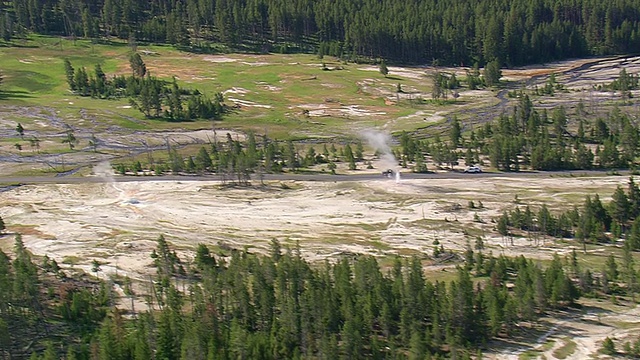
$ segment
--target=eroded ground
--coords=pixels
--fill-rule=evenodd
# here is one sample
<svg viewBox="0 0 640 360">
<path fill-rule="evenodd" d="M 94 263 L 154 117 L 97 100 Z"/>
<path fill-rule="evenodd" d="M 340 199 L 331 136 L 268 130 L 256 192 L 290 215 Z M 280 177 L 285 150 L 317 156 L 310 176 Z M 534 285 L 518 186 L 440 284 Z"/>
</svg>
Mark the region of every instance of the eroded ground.
<svg viewBox="0 0 640 360">
<path fill-rule="evenodd" d="M 270 240 L 275 238 L 288 245 L 300 242 L 304 255 L 311 259 L 321 259 L 348 252 L 378 255 L 430 253 L 435 239 L 443 243 L 446 249 L 464 250 L 467 240 L 474 240 L 476 236 L 484 236 L 495 252 L 521 253 L 538 258 L 549 258 L 554 251 L 564 252 L 567 248 L 554 248 L 551 241 L 546 242 L 547 249 L 534 248 L 532 242 L 526 238 L 515 238 L 513 247 L 494 235 L 492 220 L 505 209 L 514 207 L 514 194 L 518 194 L 518 202 L 535 207 L 544 202 L 552 209 L 565 207 L 567 203 L 581 204 L 585 194 L 600 193 L 605 199 L 619 183 L 624 185 L 628 179 L 622 177 L 474 178 L 472 174 L 468 179 L 390 180 L 351 182 L 272 182 L 263 187 L 255 184 L 248 188 L 227 188 L 216 182 L 183 182 L 155 181 L 93 184 L 27 185 L 0 194 L 0 204 L 5 222 L 24 235 L 25 243 L 38 255 L 48 254 L 61 262 L 71 256 L 79 258 L 78 264 L 88 265 L 95 258 L 134 273 L 145 273 L 149 254 L 156 238 L 162 233 L 179 249 L 193 249 L 198 242 L 216 246 L 240 248 L 247 246 L 254 251 L 265 251 Z M 469 209 L 469 201 L 483 205 L 482 209 Z M 473 221 L 476 213 L 482 222 Z"/>
</svg>

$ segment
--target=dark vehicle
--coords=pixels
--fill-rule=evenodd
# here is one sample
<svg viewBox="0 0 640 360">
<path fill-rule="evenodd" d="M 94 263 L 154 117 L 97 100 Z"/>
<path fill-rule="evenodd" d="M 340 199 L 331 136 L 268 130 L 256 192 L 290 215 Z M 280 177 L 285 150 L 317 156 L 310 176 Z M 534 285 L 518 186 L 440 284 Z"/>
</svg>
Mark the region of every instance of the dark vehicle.
<svg viewBox="0 0 640 360">
<path fill-rule="evenodd" d="M 382 174 L 383 176 L 391 178 L 392 177 L 396 174 L 395 173 L 392 169 L 388 169 L 382 172 Z"/>
</svg>

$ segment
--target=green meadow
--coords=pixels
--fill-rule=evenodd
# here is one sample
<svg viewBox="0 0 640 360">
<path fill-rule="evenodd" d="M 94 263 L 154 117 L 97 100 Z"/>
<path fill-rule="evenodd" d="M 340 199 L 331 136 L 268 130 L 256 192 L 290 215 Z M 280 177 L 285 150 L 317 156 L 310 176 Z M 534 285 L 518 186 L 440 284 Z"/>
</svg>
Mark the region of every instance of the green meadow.
<svg viewBox="0 0 640 360">
<path fill-rule="evenodd" d="M 69 125 L 81 125 L 83 117 L 100 119 L 95 131 L 103 130 L 113 125 L 127 129 L 144 129 L 149 130 L 227 128 L 268 133 L 272 137 L 298 139 L 349 136 L 364 128 L 383 127 L 391 132 L 403 130 L 411 131 L 434 124 L 425 122 L 425 117 L 438 111 L 448 111 L 464 105 L 462 101 L 453 105 L 435 105 L 423 100 L 430 98 L 431 80 L 422 69 L 404 69 L 396 74 L 393 67 L 387 77 L 381 75 L 374 65 L 343 63 L 334 58 L 300 54 L 196 54 L 180 51 L 170 46 L 139 45 L 137 49 L 151 74 L 170 82 L 174 76 L 181 86 L 198 90 L 208 96 L 223 91 L 226 104 L 233 108 L 220 122 L 202 121 L 172 123 L 157 119 L 147 119 L 136 110 L 130 108 L 128 98 L 104 100 L 78 96 L 70 92 L 65 78 L 63 61 L 68 58 L 75 68 L 84 66 L 91 75 L 95 65 L 100 64 L 108 77 L 131 72 L 128 60 L 132 50 L 125 42 L 115 40 L 96 42 L 33 35 L 26 39 L 16 40 L 10 46 L 0 47 L 0 69 L 4 77 L 0 104 L 29 108 L 55 109 L 56 115 Z M 20 110 L 10 116 L 14 121 L 29 124 L 30 118 Z M 401 123 L 394 120 L 406 116 Z M 398 83 L 404 91 L 397 92 Z"/>
</svg>

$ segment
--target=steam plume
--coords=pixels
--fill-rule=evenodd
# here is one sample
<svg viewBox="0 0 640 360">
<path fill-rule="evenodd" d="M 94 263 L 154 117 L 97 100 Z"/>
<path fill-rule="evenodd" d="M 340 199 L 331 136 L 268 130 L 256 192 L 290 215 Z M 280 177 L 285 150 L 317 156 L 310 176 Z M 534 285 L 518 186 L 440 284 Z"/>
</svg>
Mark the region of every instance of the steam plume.
<svg viewBox="0 0 640 360">
<path fill-rule="evenodd" d="M 96 176 L 101 178 L 105 180 L 105 181 L 109 183 L 113 183 L 114 182 L 113 175 L 113 170 L 109 161 L 105 161 L 97 164 L 93 166 L 93 172 Z"/>
<path fill-rule="evenodd" d="M 387 168 L 392 169 L 397 172 L 398 168 L 398 164 L 397 160 L 393 154 L 390 147 L 391 139 L 389 134 L 374 130 L 365 130 L 360 133 L 360 136 L 365 140 L 366 140 L 369 146 L 375 148 L 380 155 L 382 161 L 382 165 Z"/>
</svg>

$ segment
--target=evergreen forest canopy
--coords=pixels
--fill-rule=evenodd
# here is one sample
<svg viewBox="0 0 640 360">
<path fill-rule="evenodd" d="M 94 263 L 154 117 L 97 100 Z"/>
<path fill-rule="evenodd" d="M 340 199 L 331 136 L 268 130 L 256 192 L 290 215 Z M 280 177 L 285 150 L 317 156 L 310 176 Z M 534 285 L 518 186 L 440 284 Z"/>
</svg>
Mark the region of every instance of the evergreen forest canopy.
<svg viewBox="0 0 640 360">
<path fill-rule="evenodd" d="M 223 43 L 233 48 L 255 51 L 300 51 L 339 56 L 346 59 L 383 58 L 405 63 L 484 64 L 495 59 L 509 66 L 573 57 L 634 52 L 640 42 L 640 3 L 632 0 L 609 1 L 591 0 L 500 0 L 493 1 L 469 0 L 432 1 L 426 0 L 399 1 L 387 0 L 244 0 L 240 1 L 218 0 L 156 0 L 146 1 L 124 0 L 0 0 L 0 37 L 6 40 L 29 31 L 45 34 L 94 38 L 111 36 L 157 43 L 166 43 L 206 50 L 214 43 Z"/>
</svg>

